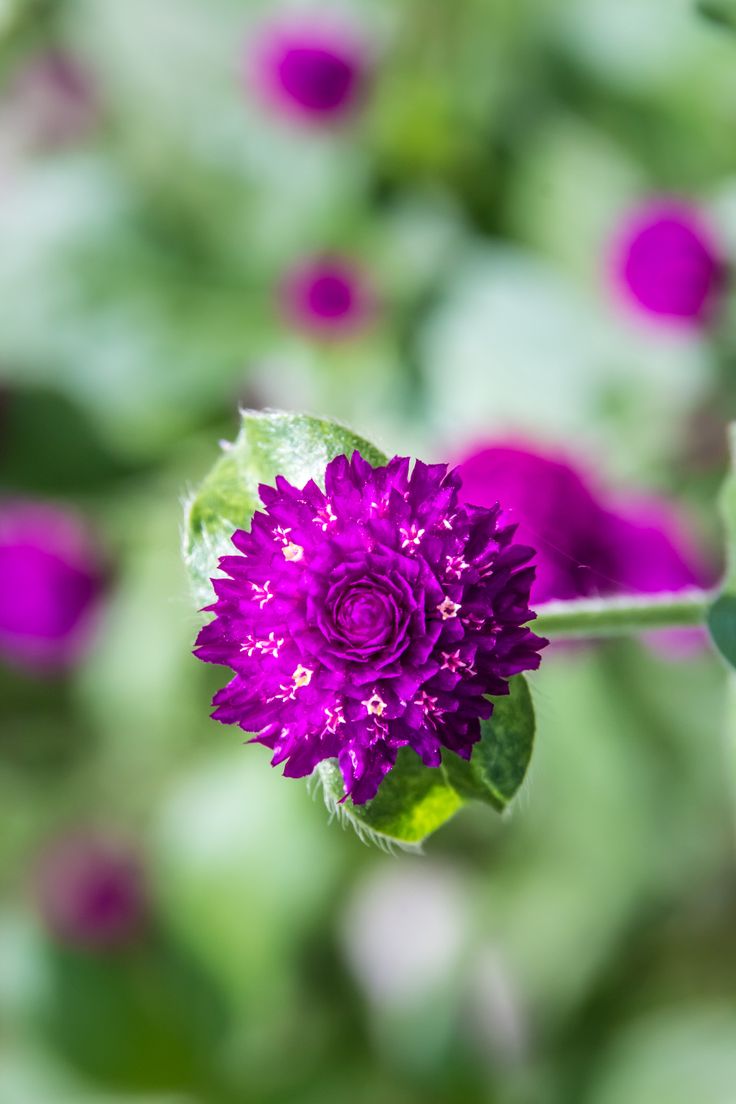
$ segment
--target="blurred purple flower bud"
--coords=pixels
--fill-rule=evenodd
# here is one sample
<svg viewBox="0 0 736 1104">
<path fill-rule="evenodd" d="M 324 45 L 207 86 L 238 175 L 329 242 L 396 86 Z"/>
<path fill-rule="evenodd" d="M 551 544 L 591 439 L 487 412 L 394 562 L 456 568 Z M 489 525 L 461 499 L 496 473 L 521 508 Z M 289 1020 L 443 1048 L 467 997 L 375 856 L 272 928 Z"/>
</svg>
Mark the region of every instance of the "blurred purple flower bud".
<svg viewBox="0 0 736 1104">
<path fill-rule="evenodd" d="M 614 277 L 627 302 L 638 310 L 666 324 L 693 327 L 707 323 L 712 317 L 724 276 L 724 266 L 711 232 L 697 209 L 681 200 L 663 198 L 651 200 L 630 213 L 615 242 L 613 262 Z"/>
<path fill-rule="evenodd" d="M 693 542 L 689 528 L 673 505 L 660 498 L 631 496 L 616 504 L 608 520 L 613 541 L 618 549 L 617 564 L 617 576 L 624 588 L 643 594 L 679 590 L 694 586 L 708 586 L 714 584 L 717 576 L 712 563 L 708 563 L 701 550 Z"/>
<path fill-rule="evenodd" d="M 0 504 L 0 659 L 36 672 L 52 671 L 69 666 L 80 658 L 88 644 L 96 620 L 104 579 L 99 554 L 81 520 L 73 514 L 55 505 L 27 500 L 11 500 Z"/>
<path fill-rule="evenodd" d="M 343 336 L 356 332 L 368 322 L 375 308 L 373 296 L 362 273 L 348 262 L 339 258 L 326 257 L 310 259 L 300 264 L 288 273 L 282 284 L 281 297 L 283 310 L 289 322 L 298 329 L 326 336 Z"/>
<path fill-rule="evenodd" d="M 473 450 L 458 462 L 462 480 L 461 499 L 487 508 L 501 501 L 504 521 L 518 524 L 517 539 L 536 547 L 536 579 L 532 588 L 532 603 L 586 596 L 674 591 L 712 583 L 716 579 L 671 504 L 659 498 L 630 498 L 618 505 L 596 487 L 586 474 L 558 455 L 521 445 L 502 442 Z"/>
<path fill-rule="evenodd" d="M 537 603 L 555 599 L 571 599 L 595 594 L 606 588 L 615 569 L 615 558 L 609 546 L 607 517 L 584 477 L 562 457 L 537 451 L 515 443 L 497 443 L 476 449 L 465 455 L 458 464 L 462 479 L 461 500 L 490 508 L 497 501 L 502 504 L 504 522 L 517 524 L 517 539 L 536 548 L 536 578 L 532 588 L 533 599 Z"/>
<path fill-rule="evenodd" d="M 718 575 L 714 561 L 709 561 L 692 539 L 691 528 L 672 504 L 662 499 L 649 497 L 629 497 L 617 504 L 608 517 L 612 544 L 617 550 L 617 576 L 622 590 L 642 594 L 680 591 L 692 587 L 709 587 L 715 585 Z M 685 656 L 702 648 L 706 642 L 705 633 L 699 629 L 673 629 L 647 634 L 648 642 L 666 653 Z"/>
<path fill-rule="evenodd" d="M 128 945 L 140 934 L 146 919 L 148 908 L 141 860 L 133 847 L 119 835 L 89 830 L 66 835 L 53 842 L 41 859 L 37 873 L 36 885 L 38 908 L 49 932 L 61 943 L 87 949 L 111 949 Z"/>
<path fill-rule="evenodd" d="M 99 107 L 95 87 L 90 75 L 75 57 L 57 50 L 50 50 L 32 57 L 16 72 L 5 98 L 3 108 L 5 116 L 4 126 L 16 131 L 22 144 L 37 149 L 46 149 L 66 146 L 87 136 L 97 121 Z"/>
<path fill-rule="evenodd" d="M 271 24 L 264 28 L 248 60 L 251 80 L 261 98 L 277 112 L 298 122 L 309 125 L 323 125 L 342 120 L 352 112 L 358 104 L 364 91 L 369 65 L 365 47 L 350 30 L 316 17 L 308 21 L 303 17 Z"/>
</svg>

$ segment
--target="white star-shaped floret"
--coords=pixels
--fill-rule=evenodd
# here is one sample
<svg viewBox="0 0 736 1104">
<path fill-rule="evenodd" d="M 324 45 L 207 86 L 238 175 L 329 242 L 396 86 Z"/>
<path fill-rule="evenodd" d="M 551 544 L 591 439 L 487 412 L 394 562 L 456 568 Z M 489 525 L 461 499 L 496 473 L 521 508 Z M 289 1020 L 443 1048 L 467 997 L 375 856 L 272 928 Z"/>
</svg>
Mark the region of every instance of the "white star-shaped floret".
<svg viewBox="0 0 736 1104">
<path fill-rule="evenodd" d="M 448 574 L 452 574 L 459 579 L 464 571 L 470 566 L 460 555 L 456 556 L 447 556 L 446 558 L 446 569 Z"/>
<path fill-rule="evenodd" d="M 262 586 L 254 582 L 249 583 L 254 593 L 254 600 L 257 600 L 261 609 L 271 600 L 274 596 L 270 589 L 271 585 L 270 580 L 266 580 Z"/>
<path fill-rule="evenodd" d="M 413 524 L 407 528 L 403 527 L 400 530 L 400 534 L 403 538 L 401 548 L 407 548 L 416 547 L 420 545 L 421 540 L 425 533 L 425 529 Z"/>
<path fill-rule="evenodd" d="M 293 673 L 292 677 L 294 687 L 296 689 L 306 686 L 310 683 L 313 673 L 313 671 L 299 664 Z"/>
<path fill-rule="evenodd" d="M 369 714 L 381 716 L 386 708 L 386 703 L 374 689 L 373 695 L 368 699 L 361 702 L 361 703 Z"/>
<path fill-rule="evenodd" d="M 441 615 L 443 621 L 457 616 L 457 614 L 461 607 L 461 604 L 455 602 L 447 595 L 442 602 L 436 608 Z"/>
<path fill-rule="evenodd" d="M 296 543 L 288 541 L 282 548 L 282 553 L 285 559 L 290 562 L 298 562 L 304 557 L 304 548 Z"/>
<path fill-rule="evenodd" d="M 456 673 L 466 667 L 465 662 L 461 659 L 459 650 L 452 653 L 446 652 L 441 653 L 443 661 L 441 670 L 447 669 L 452 673 Z"/>
<path fill-rule="evenodd" d="M 323 532 L 325 531 L 333 524 L 337 521 L 337 516 L 334 512 L 331 503 L 327 502 L 324 508 L 318 511 L 313 520 L 315 524 L 319 525 Z"/>
<path fill-rule="evenodd" d="M 332 708 L 326 707 L 324 711 L 326 722 L 326 728 L 330 733 L 334 734 L 339 725 L 345 723 L 345 719 L 342 705 L 336 703 Z"/>
</svg>

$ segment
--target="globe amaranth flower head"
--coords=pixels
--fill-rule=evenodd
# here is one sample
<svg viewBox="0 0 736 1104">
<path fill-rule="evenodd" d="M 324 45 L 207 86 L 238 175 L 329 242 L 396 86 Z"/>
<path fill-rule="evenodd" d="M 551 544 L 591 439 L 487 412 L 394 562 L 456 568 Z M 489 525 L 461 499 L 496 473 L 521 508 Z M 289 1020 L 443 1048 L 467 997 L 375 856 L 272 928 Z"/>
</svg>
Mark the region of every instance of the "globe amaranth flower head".
<svg viewBox="0 0 736 1104">
<path fill-rule="evenodd" d="M 373 296 L 363 275 L 355 265 L 339 257 L 317 257 L 301 262 L 288 273 L 281 287 L 282 308 L 289 323 L 303 331 L 324 336 L 344 336 L 360 329 L 366 324 L 373 312 Z"/>
<path fill-rule="evenodd" d="M 615 240 L 613 261 L 614 277 L 626 301 L 637 310 L 664 324 L 697 327 L 709 321 L 718 302 L 718 294 L 724 283 L 724 266 L 712 234 L 700 212 L 690 204 L 675 198 L 649 200 L 629 214 Z"/>
<path fill-rule="evenodd" d="M 100 554 L 85 525 L 75 514 L 54 504 L 29 500 L 11 500 L 0 504 L 0 659 L 36 672 L 46 672 L 68 667 L 80 659 L 91 639 L 104 586 L 104 572 Z"/>
<path fill-rule="evenodd" d="M 111 949 L 128 945 L 141 933 L 149 913 L 148 898 L 140 855 L 131 842 L 115 831 L 85 828 L 67 833 L 52 841 L 40 858 L 36 872 L 36 896 L 39 910 L 49 932 L 62 943 L 88 949 Z"/>
<path fill-rule="evenodd" d="M 366 84 L 369 65 L 365 47 L 354 33 L 333 21 L 317 16 L 309 20 L 303 17 L 282 19 L 263 28 L 248 59 L 250 81 L 260 95 L 276 112 L 302 124 L 320 126 L 342 120 L 353 112 L 360 100 Z"/>
<path fill-rule="evenodd" d="M 446 468 L 397 457 L 375 469 L 356 451 L 350 460 L 341 455 L 326 467 L 323 492 L 312 480 L 300 490 L 278 476 L 275 485 L 259 488 L 265 511 L 254 514 L 250 532 L 237 531 L 232 539 L 239 554 L 223 557 L 219 565 L 228 577 L 212 580 L 218 600 L 208 608 L 216 615 L 198 636 L 195 653 L 202 660 L 232 667 L 236 675 L 214 698 L 216 720 L 237 724 L 274 752 L 272 765 L 284 763 L 286 776 L 308 776 L 321 760 L 337 758 L 348 796 L 358 805 L 374 797 L 401 747 L 410 746 L 427 766 L 439 766 L 443 747 L 467 759 L 480 735 L 480 719 L 489 717 L 494 707 L 486 695 L 506 695 L 509 677 L 537 667 L 545 642 L 525 626 L 535 616 L 529 609 L 533 549 L 514 543 L 514 527 L 499 524 L 500 511 L 459 504 L 459 476 Z"/>
</svg>

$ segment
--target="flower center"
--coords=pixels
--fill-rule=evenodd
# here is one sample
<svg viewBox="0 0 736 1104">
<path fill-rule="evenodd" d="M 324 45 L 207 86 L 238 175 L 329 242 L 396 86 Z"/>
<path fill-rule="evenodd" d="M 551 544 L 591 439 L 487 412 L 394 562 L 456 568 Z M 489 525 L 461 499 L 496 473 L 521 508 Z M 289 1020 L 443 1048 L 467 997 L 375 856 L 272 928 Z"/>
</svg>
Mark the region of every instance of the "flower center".
<svg viewBox="0 0 736 1104">
<path fill-rule="evenodd" d="M 392 636 L 396 623 L 396 608 L 392 597 L 368 584 L 355 583 L 350 586 L 336 598 L 332 612 L 332 621 L 335 634 L 350 645 L 378 647 L 383 646 Z"/>
</svg>

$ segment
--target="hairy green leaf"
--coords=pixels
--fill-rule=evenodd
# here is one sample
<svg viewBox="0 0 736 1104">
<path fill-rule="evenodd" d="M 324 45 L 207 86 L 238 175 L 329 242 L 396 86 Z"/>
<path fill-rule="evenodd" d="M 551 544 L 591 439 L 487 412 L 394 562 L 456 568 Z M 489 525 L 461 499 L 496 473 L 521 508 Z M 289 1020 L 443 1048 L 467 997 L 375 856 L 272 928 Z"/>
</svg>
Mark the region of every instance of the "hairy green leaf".
<svg viewBox="0 0 736 1104">
<path fill-rule="evenodd" d="M 252 515 L 260 506 L 258 487 L 260 483 L 272 483 L 276 475 L 282 475 L 297 486 L 302 486 L 312 478 L 319 482 L 329 461 L 340 454 L 350 455 L 356 448 L 372 465 L 386 464 L 386 458 L 377 448 L 339 424 L 307 415 L 276 411 L 243 411 L 240 431 L 235 443 L 224 445 L 224 454 L 215 465 L 187 506 L 184 542 L 184 559 L 189 569 L 197 601 L 203 605 L 213 598 L 210 578 L 216 574 L 218 559 L 232 552 L 231 537 L 235 530 L 249 527 Z"/>
<path fill-rule="evenodd" d="M 375 798 L 362 806 L 355 806 L 349 799 L 340 804 L 344 789 L 342 777 L 335 760 L 322 763 L 318 768 L 328 808 L 353 827 L 360 837 L 384 845 L 410 846 L 419 844 L 448 820 L 465 803 L 459 794 L 447 783 L 443 768 L 426 768 L 413 750 L 404 747 L 399 753 L 396 764 L 383 781 Z"/>
<path fill-rule="evenodd" d="M 377 842 L 405 846 L 417 845 L 449 819 L 462 805 L 471 800 L 483 801 L 501 812 L 515 795 L 525 776 L 533 747 L 535 727 L 534 710 L 526 679 L 520 675 L 511 680 L 509 697 L 496 700 L 492 719 L 482 723 L 482 736 L 469 763 L 445 749 L 440 768 L 426 768 L 412 750 L 405 748 L 399 753 L 396 765 L 383 782 L 376 797 L 365 805 L 355 806 L 348 800 L 340 804 L 343 791 L 342 778 L 335 761 L 322 764 L 319 771 L 328 805 L 340 818 L 353 826 L 359 835 Z"/>
<path fill-rule="evenodd" d="M 516 793 L 524 779 L 533 749 L 535 730 L 535 717 L 529 686 L 521 674 L 511 680 L 509 697 L 495 699 L 494 712 L 491 718 L 481 723 L 482 733 L 481 740 L 474 747 L 471 761 L 465 761 L 450 751 L 443 754 L 443 766 L 449 782 L 463 798 L 482 800 L 500 810 L 504 809 Z"/>
</svg>

